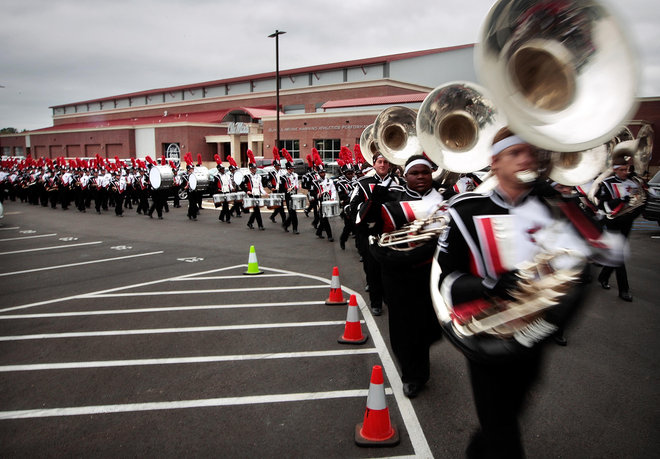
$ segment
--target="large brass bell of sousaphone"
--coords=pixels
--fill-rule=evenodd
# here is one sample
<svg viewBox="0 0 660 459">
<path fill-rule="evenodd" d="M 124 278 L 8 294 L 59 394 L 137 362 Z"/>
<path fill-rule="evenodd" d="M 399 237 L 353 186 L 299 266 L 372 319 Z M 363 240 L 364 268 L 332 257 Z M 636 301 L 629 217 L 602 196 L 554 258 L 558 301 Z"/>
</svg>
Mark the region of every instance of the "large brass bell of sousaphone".
<svg viewBox="0 0 660 459">
<path fill-rule="evenodd" d="M 622 124 L 634 114 L 637 106 L 636 95 L 639 77 L 636 55 L 622 26 L 607 8 L 593 0 L 574 0 L 558 2 L 554 0 L 501 0 L 494 5 L 483 24 L 480 42 L 475 49 L 475 62 L 480 81 L 488 88 L 497 106 L 506 116 L 511 129 L 526 140 L 541 148 L 557 152 L 575 152 L 594 148 L 612 139 Z"/>
</svg>

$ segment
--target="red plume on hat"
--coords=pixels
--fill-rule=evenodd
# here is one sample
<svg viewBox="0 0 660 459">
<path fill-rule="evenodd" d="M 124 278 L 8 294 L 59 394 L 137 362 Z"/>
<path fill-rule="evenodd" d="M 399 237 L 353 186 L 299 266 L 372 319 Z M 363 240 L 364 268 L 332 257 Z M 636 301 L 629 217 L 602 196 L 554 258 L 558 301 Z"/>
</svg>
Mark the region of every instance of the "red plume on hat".
<svg viewBox="0 0 660 459">
<path fill-rule="evenodd" d="M 314 147 L 313 149 L 314 159 L 314 163 L 317 167 L 323 165 L 323 162 L 321 157 L 317 150 Z"/>
<path fill-rule="evenodd" d="M 164 155 L 162 155 L 161 158 L 161 165 L 166 165 L 167 163 L 166 159 Z"/>
<path fill-rule="evenodd" d="M 197 156 L 197 166 L 201 166 L 202 164 L 202 157 L 201 153 L 198 153 Z"/>
<path fill-rule="evenodd" d="M 155 164 L 153 160 L 150 156 L 146 156 L 145 159 L 149 164 L 154 165 L 155 165 Z"/>
<path fill-rule="evenodd" d="M 170 159 L 169 164 L 172 169 L 178 169 L 175 163 L 173 163 L 175 162 L 171 160 Z"/>
<path fill-rule="evenodd" d="M 236 162 L 233 158 L 232 156 L 227 156 L 226 158 L 229 163 L 231 167 L 237 167 L 237 163 Z"/>
<path fill-rule="evenodd" d="M 249 164 L 254 164 L 256 167 L 256 161 L 253 153 L 252 150 L 248 149 L 247 151 L 247 155 Z"/>
<path fill-rule="evenodd" d="M 309 168 L 313 168 L 313 162 L 312 157 L 309 153 L 306 157 L 306 162 L 307 160 L 308 166 Z"/>
<path fill-rule="evenodd" d="M 222 165 L 222 162 L 220 156 L 217 154 L 214 155 L 214 160 L 216 161 L 217 165 Z"/>
<path fill-rule="evenodd" d="M 136 162 L 135 158 L 131 157 L 130 159 L 133 167 L 136 167 Z"/>
<path fill-rule="evenodd" d="M 275 161 L 280 161 L 280 156 L 278 148 L 274 146 L 273 149 L 273 157 Z"/>
<path fill-rule="evenodd" d="M 293 159 L 288 151 L 284 148 L 282 150 L 282 154 L 286 160 L 287 161 L 290 163 L 293 163 Z"/>
<path fill-rule="evenodd" d="M 354 152 L 356 161 L 356 163 L 360 164 L 360 165 L 366 162 L 365 158 L 362 154 L 359 144 L 355 144 L 354 148 Z"/>
</svg>

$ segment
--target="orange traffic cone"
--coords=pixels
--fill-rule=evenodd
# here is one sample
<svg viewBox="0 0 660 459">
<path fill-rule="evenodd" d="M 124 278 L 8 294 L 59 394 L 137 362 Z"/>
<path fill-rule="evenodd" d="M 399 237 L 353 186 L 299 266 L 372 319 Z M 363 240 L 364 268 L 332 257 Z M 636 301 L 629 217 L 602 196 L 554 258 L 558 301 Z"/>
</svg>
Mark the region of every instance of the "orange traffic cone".
<svg viewBox="0 0 660 459">
<path fill-rule="evenodd" d="M 346 320 L 344 334 L 338 338 L 338 342 L 344 344 L 362 344 L 366 342 L 369 336 L 362 334 L 361 323 L 359 317 L 356 295 L 352 294 L 349 301 L 348 306 L 347 318 Z"/>
<path fill-rule="evenodd" d="M 355 441 L 358 446 L 393 446 L 399 443 L 399 437 L 398 430 L 391 423 L 388 409 L 386 403 L 382 367 L 379 365 L 375 365 L 372 370 L 371 381 L 367 400 L 367 404 L 363 423 L 356 424 L 355 433 Z"/>
<path fill-rule="evenodd" d="M 338 267 L 335 266 L 333 269 L 333 273 L 332 275 L 330 293 L 328 298 L 325 302 L 326 305 L 344 305 L 348 303 L 344 298 L 339 279 L 339 274 Z"/>
</svg>

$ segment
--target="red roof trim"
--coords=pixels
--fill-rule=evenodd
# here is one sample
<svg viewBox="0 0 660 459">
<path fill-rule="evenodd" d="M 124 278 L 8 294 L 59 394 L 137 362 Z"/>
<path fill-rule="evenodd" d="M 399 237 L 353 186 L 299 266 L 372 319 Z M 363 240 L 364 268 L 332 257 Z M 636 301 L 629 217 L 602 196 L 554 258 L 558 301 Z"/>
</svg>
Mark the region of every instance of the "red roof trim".
<svg viewBox="0 0 660 459">
<path fill-rule="evenodd" d="M 321 108 L 325 109 L 334 108 L 340 108 L 362 106 L 392 104 L 411 103 L 422 102 L 429 93 L 412 93 L 414 94 L 409 94 L 360 98 L 349 99 L 330 101 L 323 104 Z"/>
<path fill-rule="evenodd" d="M 363 66 L 390 62 L 446 52 L 454 51 L 474 47 L 474 44 L 463 45 L 410 52 L 375 57 L 299 68 L 286 70 L 280 70 L 280 77 L 284 77 L 304 73 L 309 73 L 347 67 L 359 67 Z M 274 78 L 276 74 L 275 72 L 268 72 L 244 76 L 198 83 L 154 89 L 89 100 L 51 106 L 49 108 L 51 109 L 75 105 L 108 101 L 124 98 L 146 96 L 154 94 L 158 94 L 167 91 L 177 91 L 229 84 Z"/>
</svg>

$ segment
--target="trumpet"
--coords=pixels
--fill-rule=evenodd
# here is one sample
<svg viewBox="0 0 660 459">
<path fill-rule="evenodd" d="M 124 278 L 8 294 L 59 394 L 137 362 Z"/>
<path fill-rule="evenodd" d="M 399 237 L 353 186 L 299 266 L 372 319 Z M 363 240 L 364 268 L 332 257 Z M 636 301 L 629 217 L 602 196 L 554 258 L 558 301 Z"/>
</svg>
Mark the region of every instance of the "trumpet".
<svg viewBox="0 0 660 459">
<path fill-rule="evenodd" d="M 417 246 L 431 241 L 436 239 L 445 231 L 450 219 L 446 214 L 440 205 L 435 212 L 428 217 L 417 219 L 397 230 L 390 232 L 381 234 L 377 237 L 372 235 L 368 238 L 371 245 L 376 244 L 380 247 L 385 247 L 393 250 L 402 251 L 408 251 L 413 249 Z"/>
</svg>

